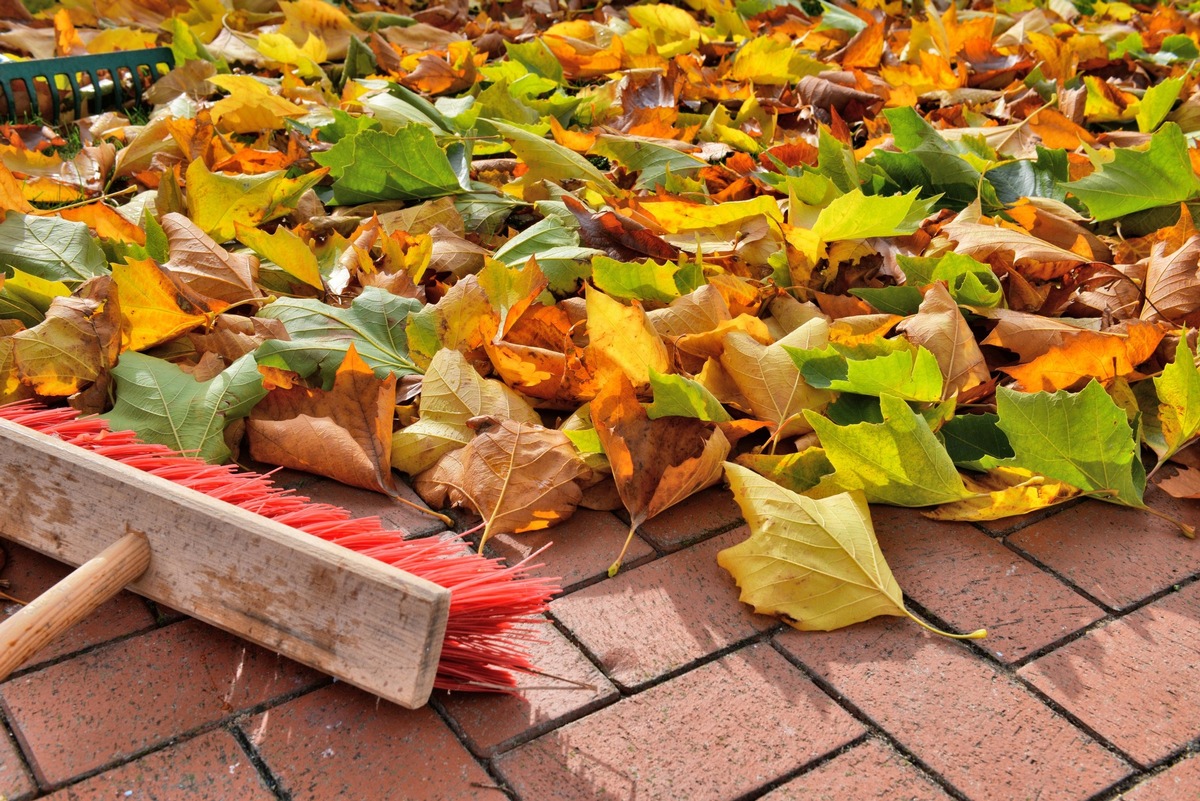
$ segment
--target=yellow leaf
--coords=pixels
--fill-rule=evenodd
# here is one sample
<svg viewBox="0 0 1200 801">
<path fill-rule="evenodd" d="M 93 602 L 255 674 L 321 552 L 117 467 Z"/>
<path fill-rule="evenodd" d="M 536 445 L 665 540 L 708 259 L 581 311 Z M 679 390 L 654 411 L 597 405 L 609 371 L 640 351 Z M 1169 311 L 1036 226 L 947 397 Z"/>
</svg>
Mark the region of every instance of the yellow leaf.
<svg viewBox="0 0 1200 801">
<path fill-rule="evenodd" d="M 783 215 L 777 202 L 771 197 L 759 196 L 749 200 L 730 201 L 714 205 L 707 205 L 676 200 L 662 200 L 642 201 L 639 205 L 641 209 L 651 215 L 665 231 L 672 234 L 710 229 L 729 224 L 735 224 L 757 217 L 764 216 L 778 223 L 783 221 Z"/>
<path fill-rule="evenodd" d="M 994 468 L 979 478 L 963 473 L 964 486 L 973 494 L 968 498 L 921 511 L 922 516 L 937 520 L 974 521 L 993 520 L 1028 513 L 1067 501 L 1081 494 L 1080 490 L 1065 483 L 1017 468 Z"/>
<path fill-rule="evenodd" d="M 223 302 L 204 299 L 189 290 L 166 270 L 150 259 L 129 259 L 122 263 L 114 264 L 112 276 L 118 288 L 122 315 L 123 349 L 139 351 L 170 340 L 207 322 L 229 305 Z"/>
<path fill-rule="evenodd" d="M 207 234 L 219 243 L 234 239 L 238 223 L 253 229 L 264 221 L 285 215 L 294 209 L 299 198 L 305 191 L 319 182 L 328 172 L 328 168 L 321 168 L 294 179 L 287 178 L 282 170 L 255 175 L 229 175 L 211 172 L 198 158 L 189 165 L 186 172 L 188 216 Z"/>
<path fill-rule="evenodd" d="M 247 245 L 261 257 L 274 263 L 285 272 L 303 283 L 319 290 L 323 289 L 319 265 L 315 255 L 307 243 L 291 230 L 280 225 L 272 235 L 256 228 L 237 225 L 236 230 L 237 239 Z"/>
<path fill-rule="evenodd" d="M 640 304 L 635 301 L 626 306 L 589 286 L 586 292 L 587 328 L 589 339 L 588 353 L 595 356 L 599 382 L 602 386 L 616 372 L 623 373 L 637 390 L 648 387 L 651 368 L 664 374 L 671 371 L 670 360 L 665 346 L 649 321 Z"/>
<path fill-rule="evenodd" d="M 118 300 L 110 277 L 104 276 L 89 280 L 80 289 L 77 297 L 54 297 L 43 323 L 12 335 L 14 357 L 23 383 L 33 387 L 38 394 L 48 396 L 70 396 L 98 378 L 115 363 L 121 345 L 121 320 Z"/>
<path fill-rule="evenodd" d="M 324 78 L 325 74 L 319 65 L 328 59 L 328 50 L 323 40 L 309 32 L 304 45 L 300 47 L 287 36 L 277 33 L 260 33 L 255 44 L 256 49 L 265 56 L 275 62 L 296 67 L 296 72 L 301 78 L 316 79 Z"/>
<path fill-rule="evenodd" d="M 218 128 L 235 133 L 256 133 L 283 128 L 285 119 L 301 116 L 305 113 L 304 109 L 271 92 L 267 86 L 253 76 L 243 75 L 215 75 L 208 78 L 208 82 L 231 93 L 228 97 L 216 102 L 210 112 L 212 121 Z"/>
<path fill-rule="evenodd" d="M 844 493 L 816 501 L 788 490 L 742 466 L 726 462 L 724 471 L 752 534 L 745 542 L 718 552 L 718 564 L 732 575 L 741 589 L 740 600 L 753 606 L 757 613 L 782 615 L 788 624 L 800 630 L 833 630 L 882 615 L 908 617 L 933 632 L 958 638 L 980 638 L 987 634 L 982 629 L 967 635 L 951 635 L 931 627 L 906 610 L 900 589 L 878 546 L 865 497 L 860 492 Z"/>
</svg>

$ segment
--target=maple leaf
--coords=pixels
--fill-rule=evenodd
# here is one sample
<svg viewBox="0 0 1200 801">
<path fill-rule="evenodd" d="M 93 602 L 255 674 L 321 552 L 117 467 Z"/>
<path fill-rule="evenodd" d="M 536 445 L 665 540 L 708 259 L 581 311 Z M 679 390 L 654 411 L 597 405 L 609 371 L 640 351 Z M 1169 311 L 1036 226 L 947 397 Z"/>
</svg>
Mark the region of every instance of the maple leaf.
<svg viewBox="0 0 1200 801">
<path fill-rule="evenodd" d="M 952 635 L 934 628 L 912 615 L 903 604 L 902 593 L 878 547 L 866 502 L 861 493 L 844 493 L 818 501 L 798 495 L 739 465 L 726 463 L 723 468 L 752 534 L 748 540 L 718 553 L 718 563 L 733 576 L 741 589 L 741 600 L 752 605 L 757 613 L 782 615 L 788 624 L 800 630 L 832 630 L 883 615 L 908 617 L 933 632 L 951 637 L 980 638 L 987 635 L 983 629 L 964 635 Z"/>
</svg>

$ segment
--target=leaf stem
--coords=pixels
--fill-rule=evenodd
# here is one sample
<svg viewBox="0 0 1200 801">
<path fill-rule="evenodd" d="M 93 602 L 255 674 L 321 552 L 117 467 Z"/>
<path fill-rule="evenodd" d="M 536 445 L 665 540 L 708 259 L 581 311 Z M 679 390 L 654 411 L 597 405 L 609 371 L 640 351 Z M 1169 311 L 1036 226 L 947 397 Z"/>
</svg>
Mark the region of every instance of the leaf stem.
<svg viewBox="0 0 1200 801">
<path fill-rule="evenodd" d="M 621 566 L 624 557 L 630 545 L 638 524 L 634 521 L 630 526 L 627 538 L 617 558 L 609 567 L 607 572 L 609 578 L 615 577 Z"/>
<path fill-rule="evenodd" d="M 1143 511 L 1160 518 L 1178 527 L 1183 535 L 1190 539 L 1195 539 L 1196 535 L 1196 531 L 1194 527 L 1180 520 L 1154 508 L 1146 506 Z"/>
<path fill-rule="evenodd" d="M 981 639 L 987 636 L 987 632 L 985 628 L 978 629 L 969 633 L 959 634 L 948 632 L 937 628 L 929 624 L 912 614 L 910 610 L 904 609 L 905 614 L 911 619 L 924 628 L 931 632 L 948 638 L 961 640 L 970 639 Z"/>
</svg>

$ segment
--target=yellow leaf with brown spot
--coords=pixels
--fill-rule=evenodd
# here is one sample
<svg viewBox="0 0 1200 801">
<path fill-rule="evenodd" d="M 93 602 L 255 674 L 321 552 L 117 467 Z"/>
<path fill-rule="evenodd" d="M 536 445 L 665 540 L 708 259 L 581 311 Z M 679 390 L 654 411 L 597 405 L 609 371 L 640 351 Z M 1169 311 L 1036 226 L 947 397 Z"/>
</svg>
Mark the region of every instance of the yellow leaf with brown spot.
<svg viewBox="0 0 1200 801">
<path fill-rule="evenodd" d="M 629 307 L 589 286 L 586 291 L 588 346 L 588 353 L 596 363 L 598 381 L 603 385 L 623 374 L 639 391 L 649 385 L 650 369 L 666 374 L 672 370 L 665 345 L 650 323 L 640 304 L 633 300 Z"/>
<path fill-rule="evenodd" d="M 1065 502 L 1081 494 L 1081 490 L 1065 483 L 1017 468 L 1002 468 L 991 469 L 981 476 L 963 474 L 964 485 L 973 495 L 965 499 L 944 504 L 932 509 L 920 510 L 923 516 L 937 520 L 974 521 L 994 520 L 1032 512 Z"/>
<path fill-rule="evenodd" d="M 43 322 L 32 328 L 13 334 L 13 353 L 22 381 L 33 388 L 39 395 L 60 397 L 72 395 L 94 381 L 115 364 L 120 351 L 122 319 L 119 298 L 112 279 L 101 275 L 83 284 L 75 296 L 54 298 Z"/>
</svg>

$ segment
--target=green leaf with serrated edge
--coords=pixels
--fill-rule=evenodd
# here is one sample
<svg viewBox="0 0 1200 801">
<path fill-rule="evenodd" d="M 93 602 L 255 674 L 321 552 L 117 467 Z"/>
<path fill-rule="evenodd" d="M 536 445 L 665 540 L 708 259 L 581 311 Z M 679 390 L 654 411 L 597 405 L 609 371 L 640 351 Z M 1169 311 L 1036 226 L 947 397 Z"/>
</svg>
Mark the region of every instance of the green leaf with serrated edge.
<svg viewBox="0 0 1200 801">
<path fill-rule="evenodd" d="M 1185 336 L 1180 336 L 1173 361 L 1164 368 L 1160 376 L 1154 378 L 1153 382 L 1159 402 L 1157 417 L 1166 450 L 1158 454 L 1160 462 L 1172 456 L 1190 442 L 1200 431 L 1200 373 L 1197 369 L 1194 356 L 1187 344 Z"/>
<path fill-rule="evenodd" d="M 1200 192 L 1200 181 L 1191 169 L 1181 169 L 1180 165 L 1190 165 L 1187 141 L 1178 125 L 1167 122 L 1151 139 L 1147 149 L 1113 148 L 1111 161 L 1098 166 L 1095 172 L 1077 181 L 1065 184 L 1065 188 L 1086 205 L 1094 219 L 1102 221 L 1160 206 L 1175 204 L 1188 199 Z"/>
<path fill-rule="evenodd" d="M 903 316 L 907 316 L 917 313 L 924 296 L 920 289 L 915 286 L 904 285 L 876 288 L 853 288 L 848 293 L 865 301 L 878 311 Z"/>
<path fill-rule="evenodd" d="M 784 615 L 789 625 L 802 630 L 832 630 L 883 615 L 906 617 L 939 634 L 945 634 L 914 617 L 903 605 L 902 593 L 879 549 L 866 501 L 861 493 L 845 493 L 822 500 L 810 499 L 786 489 L 744 467 L 726 461 L 725 471 L 734 495 L 751 532 L 748 540 L 718 553 L 718 564 L 732 575 L 741 589 L 740 600 L 753 606 L 757 613 Z M 974 638 L 986 636 L 986 631 L 979 630 L 966 635 L 947 635 Z"/>
<path fill-rule="evenodd" d="M 392 199 L 419 200 L 456 194 L 465 190 L 445 154 L 428 128 L 419 124 L 410 124 L 394 132 L 363 130 L 345 137 L 325 153 L 314 153 L 313 158 L 320 164 L 329 168 L 334 181 L 334 201 L 342 206 Z"/>
<path fill-rule="evenodd" d="M 544 179 L 556 183 L 569 179 L 576 179 L 592 183 L 598 190 L 606 194 L 615 195 L 619 193 L 618 188 L 594 166 L 581 156 L 563 146 L 518 127 L 496 120 L 486 120 L 482 118 L 478 121 L 493 126 L 508 143 L 514 154 L 529 168 L 525 176 L 532 182 Z"/>
<path fill-rule="evenodd" d="M 89 278 L 110 273 L 109 265 L 97 239 L 85 223 L 68 221 L 56 216 L 40 217 L 9 211 L 0 224 L 0 268 L 16 268 L 42 279 L 77 284 Z"/>
<path fill-rule="evenodd" d="M 948 453 L 957 466 L 975 470 L 986 470 L 996 467 L 1001 461 L 1012 457 L 1014 453 L 1005 435 L 998 427 L 998 415 L 990 413 L 956 415 L 938 430 Z"/>
<path fill-rule="evenodd" d="M 969 495 L 950 457 L 923 416 L 913 411 L 902 399 L 884 394 L 880 399 L 884 422 L 880 424 L 864 423 L 848 426 L 838 426 L 818 413 L 806 412 L 806 417 L 816 432 L 830 462 L 834 467 L 833 484 L 844 489 L 863 489 L 869 501 L 909 507 L 935 505 L 963 499 Z"/>
<path fill-rule="evenodd" d="M 800 369 L 801 374 L 810 386 L 835 391 L 878 396 L 889 394 L 908 400 L 923 402 L 940 400 L 943 388 L 943 378 L 936 359 L 932 353 L 922 347 L 911 347 L 892 351 L 884 355 L 864 359 L 848 358 L 835 347 L 830 346 L 823 349 L 803 351 L 793 348 L 784 348 Z"/>
<path fill-rule="evenodd" d="M 951 296 L 959 304 L 983 308 L 995 308 L 1003 301 L 1003 290 L 998 278 L 990 266 L 966 255 L 950 252 L 936 258 L 913 257 L 898 255 L 897 262 L 906 275 L 906 286 L 922 287 L 937 281 L 944 281 Z"/>
<path fill-rule="evenodd" d="M 161 444 L 185 454 L 195 456 L 211 463 L 222 463 L 230 459 L 231 453 L 224 439 L 224 431 L 234 421 L 245 417 L 267 393 L 253 356 L 247 353 L 211 380 L 200 382 L 171 362 L 134 352 L 125 352 L 111 372 L 115 385 L 116 402 L 112 412 L 102 416 L 114 430 L 132 430 L 144 441 Z"/>
<path fill-rule="evenodd" d="M 420 371 L 410 357 L 405 327 L 409 316 L 423 307 L 416 299 L 398 297 L 378 287 L 367 287 L 347 308 L 334 307 L 313 299 L 280 299 L 260 309 L 258 316 L 280 320 L 288 331 L 291 341 L 270 340 L 262 344 L 254 354 L 259 363 L 289 369 L 305 377 L 319 373 L 325 386 L 329 388 L 351 342 L 360 356 L 382 379 L 392 372 L 400 377 Z"/>
<path fill-rule="evenodd" d="M 1170 112 L 1181 91 L 1185 78 L 1182 76 L 1168 79 L 1147 89 L 1138 104 L 1138 110 L 1136 116 L 1139 131 L 1146 133 L 1154 131 Z"/>
<path fill-rule="evenodd" d="M 758 453 L 748 453 L 740 455 L 735 459 L 736 463 L 750 469 L 768 479 L 793 492 L 803 493 L 817 485 L 824 476 L 831 474 L 835 470 L 821 447 L 811 447 L 801 452 L 781 455 Z"/>
<path fill-rule="evenodd" d="M 542 419 L 525 400 L 500 381 L 483 378 L 458 350 L 441 349 L 433 357 L 422 380 L 420 419 L 392 435 L 391 467 L 413 476 L 430 467 L 444 454 L 463 446 L 473 438 L 475 432 L 468 424 L 469 419 L 486 415 L 540 425 Z"/>
<path fill-rule="evenodd" d="M 698 382 L 678 375 L 663 374 L 651 368 L 649 375 L 650 384 L 653 394 L 653 401 L 647 408 L 647 415 L 651 420 L 670 416 L 689 417 L 711 422 L 726 422 L 732 419 L 720 402 L 711 392 Z"/>
<path fill-rule="evenodd" d="M 592 258 L 592 279 L 596 286 L 610 296 L 623 299 L 651 300 L 669 304 L 681 295 L 674 279 L 681 267 L 670 262 L 660 264 L 650 259 L 640 262 L 622 262 L 602 255 Z"/>
<path fill-rule="evenodd" d="M 1021 467 L 1070 484 L 1103 500 L 1135 507 L 1144 507 L 1145 472 L 1139 457 L 1139 450 L 1125 412 L 1108 395 L 1101 384 L 1093 380 L 1078 394 L 1066 391 L 1023 393 L 1004 387 L 997 388 L 998 427 L 1006 434 L 1015 455 L 1006 465 Z"/>
</svg>

